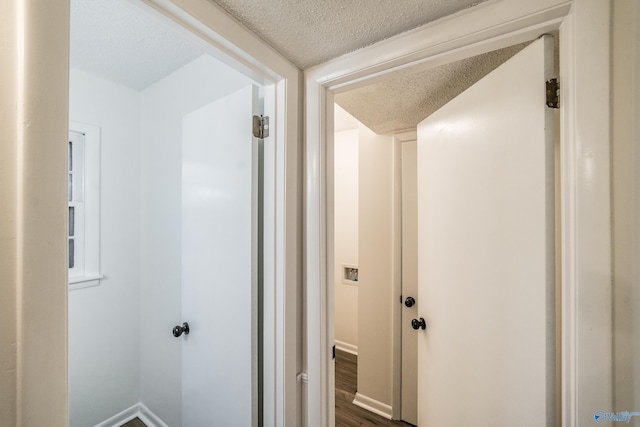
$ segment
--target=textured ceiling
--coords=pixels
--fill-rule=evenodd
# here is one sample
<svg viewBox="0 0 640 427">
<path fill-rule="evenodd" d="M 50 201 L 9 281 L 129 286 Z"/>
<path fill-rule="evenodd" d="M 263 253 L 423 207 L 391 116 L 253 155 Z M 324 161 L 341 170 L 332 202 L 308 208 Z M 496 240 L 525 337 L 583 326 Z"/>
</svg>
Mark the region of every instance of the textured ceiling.
<svg viewBox="0 0 640 427">
<path fill-rule="evenodd" d="M 328 0 L 316 1 L 294 0 L 212 0 L 301 69 L 305 69 L 414 28 L 478 4 L 480 0 Z"/>
<path fill-rule="evenodd" d="M 522 49 L 527 43 L 521 44 L 426 70 L 411 68 L 393 73 L 385 80 L 344 93 L 335 95 L 335 102 L 376 133 L 385 134 L 408 130 L 415 130 L 417 124 Z"/>
<path fill-rule="evenodd" d="M 479 3 L 475 0 L 349 0 L 306 1 L 298 0 L 214 0 L 224 9 L 302 69 L 312 66 Z M 71 66 L 140 91 L 205 53 L 203 47 L 133 4 L 136 0 L 71 0 Z M 336 96 L 335 102 L 376 133 L 389 133 L 415 128 L 416 124 L 524 47 L 516 46 L 428 70 L 408 69 L 391 74 L 386 80 Z"/>
<path fill-rule="evenodd" d="M 71 0 L 71 39 L 70 66 L 137 90 L 143 89 L 203 54 L 203 50 L 152 16 L 125 0 Z"/>
</svg>

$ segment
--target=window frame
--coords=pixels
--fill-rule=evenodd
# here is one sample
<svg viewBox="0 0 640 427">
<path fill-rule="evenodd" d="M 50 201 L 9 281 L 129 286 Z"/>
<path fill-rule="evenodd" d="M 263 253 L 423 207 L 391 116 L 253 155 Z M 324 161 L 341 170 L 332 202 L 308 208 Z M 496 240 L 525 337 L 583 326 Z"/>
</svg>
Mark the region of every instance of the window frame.
<svg viewBox="0 0 640 427">
<path fill-rule="evenodd" d="M 69 215 L 68 229 L 69 251 L 69 277 L 70 281 L 78 277 L 84 276 L 84 210 L 84 155 L 85 137 L 84 133 L 73 130 L 69 130 L 69 189 L 68 193 Z M 71 250 L 71 240 L 74 244 L 74 248 L 73 253 Z M 73 216 L 71 213 L 73 208 Z"/>
<path fill-rule="evenodd" d="M 80 174 L 82 176 L 74 176 L 72 183 L 74 195 L 73 200 L 69 200 L 69 207 L 74 207 L 75 222 L 74 227 L 74 244 L 75 260 L 74 267 L 69 269 L 69 290 L 74 290 L 98 286 L 103 276 L 100 269 L 100 155 L 100 128 L 96 126 L 78 122 L 71 121 L 69 125 L 69 140 L 76 146 L 73 150 L 74 175 Z"/>
</svg>

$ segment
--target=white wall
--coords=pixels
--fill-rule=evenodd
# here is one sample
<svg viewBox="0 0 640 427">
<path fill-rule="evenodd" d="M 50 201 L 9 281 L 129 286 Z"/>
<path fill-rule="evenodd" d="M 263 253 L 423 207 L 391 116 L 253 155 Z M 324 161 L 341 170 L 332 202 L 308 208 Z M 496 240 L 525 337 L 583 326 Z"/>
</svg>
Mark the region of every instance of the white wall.
<svg viewBox="0 0 640 427">
<path fill-rule="evenodd" d="M 172 326 L 183 321 L 181 311 L 181 204 L 182 120 L 185 115 L 250 83 L 248 79 L 209 56 L 203 56 L 141 92 L 135 91 L 76 70 L 72 71 L 70 93 L 70 120 L 99 126 L 101 131 L 101 270 L 106 277 L 99 286 L 71 291 L 69 297 L 70 427 L 85 427 L 97 424 L 141 401 L 172 427 L 181 426 L 181 342 L 171 335 Z"/>
<path fill-rule="evenodd" d="M 139 179 L 140 145 L 139 121 L 140 117 L 140 98 L 138 92 L 72 69 L 70 79 L 70 120 L 95 125 L 101 127 L 101 270 L 105 277 L 97 287 L 69 291 L 69 381 L 70 427 L 92 426 L 137 403 L 139 399 L 139 266 L 140 184 Z"/>
<path fill-rule="evenodd" d="M 640 265 L 638 261 L 640 254 L 640 172 L 640 126 L 637 121 L 640 105 L 640 5 L 634 0 L 613 1 L 613 86 L 613 124 L 612 175 L 613 207 L 614 339 L 614 411 L 627 411 L 640 405 Z"/>
<path fill-rule="evenodd" d="M 393 198 L 393 150 L 392 137 L 388 135 L 377 135 L 361 124 L 359 130 L 359 252 L 358 321 L 359 325 L 358 338 L 358 393 L 390 407 L 392 398 L 392 335 L 393 273 L 392 269 L 393 255 L 393 227 L 392 220 Z"/>
<path fill-rule="evenodd" d="M 172 427 L 178 427 L 182 424 L 181 405 L 181 341 L 171 335 L 172 326 L 189 320 L 181 314 L 181 234 L 182 120 L 184 116 L 250 83 L 249 79 L 208 56 L 203 56 L 142 91 L 141 96 L 141 278 L 141 302 L 140 306 L 141 326 L 140 353 L 141 371 L 141 401 L 152 411 Z"/>
<path fill-rule="evenodd" d="M 340 349 L 357 352 L 358 344 L 358 286 L 342 283 L 343 273 L 343 264 L 358 265 L 358 163 L 359 157 L 358 128 L 335 132 L 334 143 L 334 268 L 334 296 L 335 300 L 334 315 L 336 347 Z"/>
<path fill-rule="evenodd" d="M 377 135 L 336 105 L 335 111 L 334 164 L 334 284 L 335 305 L 334 309 L 335 339 L 337 348 L 353 346 L 358 354 L 357 391 L 356 401 L 388 412 L 392 403 L 393 301 L 393 181 L 393 137 L 388 135 Z M 342 284 L 342 264 L 359 265 L 359 280 L 357 286 Z"/>
</svg>

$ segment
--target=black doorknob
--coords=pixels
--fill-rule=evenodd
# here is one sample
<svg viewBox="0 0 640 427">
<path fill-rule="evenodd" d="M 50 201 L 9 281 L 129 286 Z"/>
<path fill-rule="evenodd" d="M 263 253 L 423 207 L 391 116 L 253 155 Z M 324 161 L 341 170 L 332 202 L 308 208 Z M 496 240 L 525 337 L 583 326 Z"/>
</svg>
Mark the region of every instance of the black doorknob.
<svg viewBox="0 0 640 427">
<path fill-rule="evenodd" d="M 404 303 L 406 307 L 413 307 L 411 306 L 415 305 L 415 299 L 413 297 L 409 296 L 410 297 L 407 297 Z"/>
<path fill-rule="evenodd" d="M 189 332 L 189 326 L 187 322 L 183 322 L 182 326 L 178 325 L 173 328 L 172 332 L 174 337 L 178 337 L 182 335 L 183 333 L 188 336 Z"/>
<path fill-rule="evenodd" d="M 413 319 L 411 322 L 411 324 L 412 328 L 416 330 L 421 329 L 426 329 L 426 323 L 423 317 L 418 319 Z"/>
</svg>

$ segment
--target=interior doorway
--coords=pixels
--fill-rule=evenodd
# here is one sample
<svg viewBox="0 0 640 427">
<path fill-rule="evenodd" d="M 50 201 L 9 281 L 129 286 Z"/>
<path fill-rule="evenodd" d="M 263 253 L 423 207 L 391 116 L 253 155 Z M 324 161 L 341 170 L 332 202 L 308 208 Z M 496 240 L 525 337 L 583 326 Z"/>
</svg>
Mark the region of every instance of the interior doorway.
<svg viewBox="0 0 640 427">
<path fill-rule="evenodd" d="M 388 334 L 393 322 L 375 324 L 377 317 L 383 323 L 390 313 L 379 313 L 380 304 L 386 297 L 385 286 L 400 266 L 394 264 L 390 242 L 393 238 L 390 225 L 385 223 L 394 208 L 387 195 L 395 178 L 391 162 L 384 166 L 385 159 L 391 158 L 397 138 L 389 135 L 377 135 L 337 105 L 335 115 L 334 175 L 335 179 L 334 195 L 335 199 L 333 220 L 334 226 L 335 303 L 336 386 L 335 391 L 336 413 L 336 425 L 352 425 L 365 422 L 378 425 L 399 426 L 409 425 L 394 417 L 391 406 L 377 394 L 389 378 L 384 375 L 376 375 L 379 366 L 390 362 L 387 352 L 376 350 L 377 342 L 371 335 L 371 330 Z M 367 205 L 377 200 L 379 204 L 375 209 Z M 377 185 L 382 189 L 375 197 Z M 362 252 L 364 264 L 358 261 Z M 370 261 L 376 259 L 375 265 Z"/>
<path fill-rule="evenodd" d="M 70 129 L 85 139 L 70 141 L 70 250 L 74 247 L 73 267 L 69 292 L 69 412 L 70 426 L 115 426 L 136 418 L 148 426 L 198 426 L 214 421 L 228 424 L 263 425 L 264 309 L 264 215 L 272 215 L 263 205 L 273 192 L 265 197 L 264 170 L 275 171 L 264 163 L 264 141 L 271 143 L 275 137 L 256 138 L 252 131 L 253 117 L 270 113 L 274 124 L 274 83 L 248 76 L 221 60 L 215 48 L 143 3 L 128 1 L 71 1 Z M 243 301 L 239 306 L 228 305 L 228 301 Z"/>
<path fill-rule="evenodd" d="M 346 298 L 344 290 L 345 278 L 351 267 L 357 268 L 360 289 L 367 286 L 366 279 L 372 280 L 380 279 L 388 286 L 381 292 L 386 292 L 388 306 L 394 309 L 387 311 L 387 307 L 378 305 L 374 310 L 377 318 L 365 324 L 364 330 L 374 330 L 376 334 L 375 340 L 384 340 L 387 332 L 391 332 L 386 345 L 382 345 L 377 348 L 377 352 L 384 352 L 387 347 L 395 348 L 390 358 L 381 364 L 382 368 L 375 370 L 378 380 L 387 374 L 380 375 L 387 361 L 394 367 L 388 372 L 388 385 L 394 391 L 387 401 L 371 398 L 365 394 L 364 387 L 371 387 L 372 393 L 377 393 L 373 386 L 364 380 L 362 388 L 357 391 L 354 403 L 389 418 L 408 420 L 416 425 L 417 419 L 410 414 L 417 403 L 415 384 L 411 385 L 411 377 L 415 379 L 417 371 L 416 355 L 411 355 L 411 342 L 406 336 L 418 337 L 410 322 L 416 317 L 411 310 L 417 311 L 416 299 L 403 290 L 403 274 L 407 273 L 404 281 L 410 281 L 410 267 L 404 264 L 409 258 L 405 245 L 412 234 L 415 238 L 417 231 L 408 231 L 401 219 L 411 207 L 401 195 L 405 189 L 403 181 L 405 170 L 403 163 L 412 150 L 404 150 L 416 142 L 416 130 L 387 135 L 387 145 L 385 155 L 388 162 L 377 164 L 365 180 L 371 182 L 384 178 L 386 172 L 390 174 L 387 183 L 390 189 L 387 194 L 383 184 L 375 193 L 376 204 L 368 204 L 363 215 L 373 212 L 380 217 L 388 214 L 387 223 L 384 219 L 369 229 L 370 234 L 388 232 L 387 240 L 381 239 L 368 239 L 358 235 L 361 245 L 363 240 L 371 243 L 364 245 L 366 251 L 371 252 L 371 247 L 388 249 L 389 253 L 378 257 L 374 267 L 364 267 L 361 260 L 339 259 L 343 252 L 336 247 L 334 255 L 334 288 L 336 303 L 334 314 L 336 320 L 335 341 L 338 349 L 346 347 L 343 342 L 344 333 L 339 330 L 338 322 L 345 317 L 339 310 L 340 298 Z M 336 133 L 333 143 L 334 167 L 334 212 L 338 212 L 340 201 L 346 199 L 342 193 L 344 183 L 338 175 L 345 166 L 340 164 L 338 158 L 344 137 L 341 130 Z M 352 94 L 348 92 L 336 95 L 336 101 L 358 112 L 358 104 L 365 100 L 372 104 L 375 90 L 365 86 L 354 90 Z M 523 43 L 501 51 L 488 53 L 482 58 L 468 58 L 465 63 L 493 58 L 494 66 L 489 68 L 474 81 L 468 82 L 469 86 L 528 45 Z M 347 234 L 337 218 L 333 220 L 335 245 Z M 420 78 L 409 79 L 410 71 L 403 70 L 403 78 L 412 85 L 413 91 L 420 92 Z M 379 82 L 372 85 L 377 89 L 384 88 L 384 84 L 397 90 L 393 75 L 387 77 L 391 82 Z M 357 319 L 363 319 L 362 306 L 349 302 L 350 313 L 357 312 Z M 339 113 L 334 114 L 336 129 L 341 129 Z M 389 323 L 383 326 L 375 322 L 386 315 Z M 362 338 L 358 333 L 356 348 L 360 354 L 362 343 Z M 380 134 L 374 133 L 373 142 L 383 144 Z M 351 161 L 347 165 L 353 165 L 352 169 L 358 168 L 362 177 L 361 165 Z M 395 104 L 383 95 L 382 97 L 390 106 Z M 372 279 L 371 268 L 378 268 Z M 387 271 L 380 270 L 386 261 Z M 450 100 L 467 87 L 449 97 Z M 457 64 L 453 63 L 446 66 L 455 68 Z M 381 206 L 384 199 L 387 204 L 386 208 Z M 456 76 L 449 67 L 448 73 Z M 358 301 L 362 301 L 358 293 L 356 293 Z M 346 285 L 354 285 L 347 281 Z M 362 225 L 357 228 L 362 231 Z"/>
</svg>

